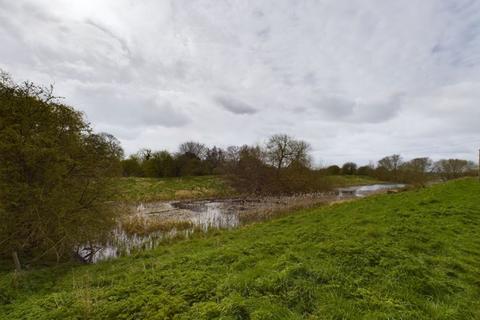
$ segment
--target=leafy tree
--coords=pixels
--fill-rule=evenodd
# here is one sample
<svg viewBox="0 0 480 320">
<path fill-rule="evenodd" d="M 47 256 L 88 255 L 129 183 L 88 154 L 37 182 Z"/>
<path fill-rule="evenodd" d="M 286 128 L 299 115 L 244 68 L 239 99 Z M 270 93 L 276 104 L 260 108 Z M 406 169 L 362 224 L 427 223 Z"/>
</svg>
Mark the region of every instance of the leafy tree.
<svg viewBox="0 0 480 320">
<path fill-rule="evenodd" d="M 343 165 L 341 170 L 342 174 L 347 175 L 352 175 L 356 174 L 357 169 L 357 165 L 355 163 L 351 162 L 348 162 Z"/>
<path fill-rule="evenodd" d="M 365 176 L 369 176 L 373 175 L 374 170 L 372 166 L 370 165 L 366 165 L 364 166 L 360 166 L 357 170 L 357 174 L 360 175 Z"/>
<path fill-rule="evenodd" d="M 326 173 L 330 175 L 339 175 L 341 172 L 341 168 L 337 165 L 331 165 L 325 169 Z"/>
<path fill-rule="evenodd" d="M 207 149 L 206 154 L 205 161 L 204 159 L 206 173 L 211 174 L 215 174 L 221 172 L 226 160 L 226 156 L 225 151 L 215 146 L 212 148 Z"/>
<path fill-rule="evenodd" d="M 142 177 L 144 173 L 140 159 L 137 155 L 132 155 L 128 157 L 128 158 L 121 161 L 122 167 L 123 176 L 130 177 L 128 176 Z"/>
<path fill-rule="evenodd" d="M 13 83 L 8 75 L 2 74 L 0 85 L 0 221 L 0 255 L 12 255 L 17 269 L 20 269 L 20 261 L 26 262 L 53 257 L 59 260 L 67 257 L 80 245 L 102 241 L 107 236 L 115 222 L 114 208 L 107 202 L 112 198 L 111 177 L 118 175 L 120 171 L 120 159 L 123 153 L 116 139 L 112 136 L 105 134 L 94 134 L 79 112 L 69 106 L 59 103 L 52 95 L 52 90 L 43 88 L 30 83 L 19 85 Z"/>
<path fill-rule="evenodd" d="M 177 154 L 175 158 L 175 170 L 176 176 L 196 176 L 205 174 L 204 168 L 202 164 L 202 160 L 192 153 L 186 152 L 187 153 Z"/>
<path fill-rule="evenodd" d="M 176 171 L 175 161 L 171 154 L 167 151 L 159 151 L 157 152 L 153 152 L 149 158 L 143 162 L 143 169 L 145 176 L 152 177 L 171 177 L 175 176 Z"/>
</svg>

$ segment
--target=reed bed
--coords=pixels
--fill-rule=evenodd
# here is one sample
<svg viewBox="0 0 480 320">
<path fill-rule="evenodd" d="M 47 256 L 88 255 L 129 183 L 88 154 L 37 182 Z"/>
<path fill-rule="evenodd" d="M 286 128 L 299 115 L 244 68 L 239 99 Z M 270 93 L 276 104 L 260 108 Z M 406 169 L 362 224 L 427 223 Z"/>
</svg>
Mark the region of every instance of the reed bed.
<svg viewBox="0 0 480 320">
<path fill-rule="evenodd" d="M 168 232 L 175 229 L 175 230 L 179 231 L 191 229 L 195 226 L 193 224 L 191 221 L 181 220 L 167 220 L 161 219 L 157 217 L 150 217 L 143 215 L 138 214 L 134 215 L 125 216 L 121 219 L 120 224 L 121 229 L 128 235 L 133 236 L 131 235 L 145 236 L 157 232 Z"/>
<path fill-rule="evenodd" d="M 260 222 L 291 214 L 297 210 L 311 208 L 328 204 L 333 201 L 331 197 L 324 197 L 320 198 L 316 196 L 308 196 L 305 195 L 299 196 L 290 197 L 285 200 L 271 201 L 273 200 L 268 201 L 265 206 L 263 206 L 243 212 L 239 215 L 240 224 L 247 224 L 256 222 Z"/>
</svg>

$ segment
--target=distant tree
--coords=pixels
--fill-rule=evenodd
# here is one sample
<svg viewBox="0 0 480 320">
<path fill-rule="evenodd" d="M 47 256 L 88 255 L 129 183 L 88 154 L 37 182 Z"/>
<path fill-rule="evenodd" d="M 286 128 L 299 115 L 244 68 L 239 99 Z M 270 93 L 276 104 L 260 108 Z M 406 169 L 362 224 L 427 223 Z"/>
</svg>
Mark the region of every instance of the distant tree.
<svg viewBox="0 0 480 320">
<path fill-rule="evenodd" d="M 293 162 L 306 166 L 310 166 L 310 158 L 308 154 L 310 148 L 309 144 L 301 140 L 296 140 L 285 134 L 276 134 L 269 138 L 265 148 L 265 151 L 267 162 L 278 170 L 289 166 Z"/>
<path fill-rule="evenodd" d="M 427 157 L 420 158 L 416 158 L 404 163 L 400 166 L 401 176 L 401 180 L 404 182 L 416 185 L 424 185 L 428 182 L 429 176 L 430 171 L 431 173 L 433 162 L 432 164 L 432 160 Z"/>
<path fill-rule="evenodd" d="M 106 134 L 94 134 L 79 112 L 69 106 L 59 103 L 51 94 L 51 89 L 45 89 L 30 83 L 19 85 L 14 84 L 9 77 L 3 74 L 0 81 L 0 221 L 0 255 L 11 255 L 18 270 L 22 261 L 54 257 L 58 260 L 68 257 L 79 245 L 101 241 L 111 230 L 115 222 L 115 210 L 109 202 L 112 198 L 113 191 L 110 177 L 117 176 L 120 172 L 120 157 L 124 154 L 118 142 L 113 136 Z"/>
<path fill-rule="evenodd" d="M 203 144 L 198 142 L 190 141 L 182 143 L 179 147 L 179 154 L 182 155 L 188 155 L 191 157 L 195 157 L 201 160 L 205 158 L 208 148 Z"/>
<path fill-rule="evenodd" d="M 458 159 L 443 159 L 436 162 L 434 166 L 434 170 L 438 173 L 443 180 L 448 180 L 458 178 L 465 175 L 474 167 L 473 163 L 466 160 Z"/>
<path fill-rule="evenodd" d="M 145 148 L 143 148 L 139 150 L 136 155 L 140 161 L 140 162 L 147 161 L 151 158 L 153 152 L 151 149 Z"/>
<path fill-rule="evenodd" d="M 358 167 L 357 172 L 358 175 L 367 176 L 372 176 L 374 171 L 374 168 L 371 167 L 373 166 L 367 165 L 363 166 Z"/>
<path fill-rule="evenodd" d="M 288 135 L 282 134 L 273 135 L 269 140 L 267 144 L 266 149 L 267 158 L 271 165 L 275 167 L 278 171 L 286 165 L 287 160 L 291 155 L 291 150 L 290 146 L 292 139 Z"/>
<path fill-rule="evenodd" d="M 193 176 L 204 175 L 206 170 L 205 169 L 201 159 L 194 154 L 190 152 L 180 153 L 175 156 L 176 176 Z"/>
<path fill-rule="evenodd" d="M 174 177 L 175 175 L 175 167 L 176 167 L 174 158 L 168 151 L 164 150 L 164 151 L 157 152 L 154 154 L 154 158 L 159 162 L 159 167 L 161 167 L 161 176 L 164 177 Z"/>
<path fill-rule="evenodd" d="M 432 169 L 433 163 L 431 159 L 427 157 L 423 157 L 419 158 L 415 158 L 407 162 L 409 169 L 415 171 L 415 172 L 424 173 L 430 172 Z"/>
<path fill-rule="evenodd" d="M 394 181 L 399 179 L 399 169 L 402 163 L 402 159 L 400 155 L 396 154 L 393 155 L 385 157 L 378 161 L 378 163 L 377 172 L 380 173 L 380 178 L 387 180 L 394 180 Z"/>
<path fill-rule="evenodd" d="M 170 177 L 175 176 L 175 160 L 169 152 L 164 150 L 162 151 L 152 152 L 148 160 L 145 160 L 142 164 L 143 171 L 145 176 L 158 178 L 161 177 Z"/>
<path fill-rule="evenodd" d="M 274 178 L 275 176 L 274 171 L 275 169 L 265 164 L 263 152 L 259 146 L 254 147 L 246 146 L 242 146 L 238 151 L 238 161 L 234 163 L 230 166 L 230 178 L 235 188 L 243 192 L 254 193 L 273 193 L 277 192 L 277 184 L 274 183 Z"/>
<path fill-rule="evenodd" d="M 326 173 L 330 175 L 339 175 L 341 172 L 341 168 L 339 166 L 335 165 L 332 165 L 326 168 Z"/>
<path fill-rule="evenodd" d="M 311 149 L 311 145 L 306 142 L 302 140 L 293 140 L 290 145 L 291 151 L 290 163 L 289 166 L 291 166 L 293 162 L 296 166 L 310 167 L 311 165 L 311 157 L 309 153 Z"/>
<path fill-rule="evenodd" d="M 225 152 L 225 160 L 228 162 L 233 162 L 235 163 L 239 161 L 240 159 L 240 152 L 241 148 L 237 146 L 228 146 Z"/>
<path fill-rule="evenodd" d="M 139 157 L 136 155 L 132 155 L 128 157 L 128 158 L 121 161 L 122 166 L 122 170 L 123 176 L 129 177 L 130 176 L 140 177 L 144 175 L 144 171 L 142 167 L 142 164 Z"/>
<path fill-rule="evenodd" d="M 352 175 L 356 174 L 357 170 L 357 166 L 355 163 L 351 162 L 348 162 L 343 165 L 341 170 L 342 174 L 347 175 Z"/>
<path fill-rule="evenodd" d="M 205 159 L 204 161 L 206 173 L 211 174 L 219 173 L 222 169 L 225 164 L 226 159 L 226 155 L 224 150 L 215 146 L 214 147 L 207 149 Z"/>
<path fill-rule="evenodd" d="M 401 156 L 397 154 L 396 154 L 389 156 L 385 157 L 378 161 L 378 167 L 382 167 L 391 172 L 396 171 L 400 167 L 401 161 Z"/>
</svg>

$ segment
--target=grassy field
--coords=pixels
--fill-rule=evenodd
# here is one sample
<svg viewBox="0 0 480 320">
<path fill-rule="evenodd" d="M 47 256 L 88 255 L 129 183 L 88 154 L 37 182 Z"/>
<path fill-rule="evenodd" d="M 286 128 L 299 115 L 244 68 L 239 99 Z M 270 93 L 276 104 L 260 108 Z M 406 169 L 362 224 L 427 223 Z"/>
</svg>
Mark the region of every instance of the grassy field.
<svg viewBox="0 0 480 320">
<path fill-rule="evenodd" d="M 155 178 L 140 178 L 134 177 L 118 179 L 119 195 L 119 199 L 125 200 L 131 202 L 141 202 L 184 199 L 193 199 L 213 197 L 226 197 L 235 193 L 222 178 L 218 176 L 196 176 L 194 177 L 166 178 L 157 179 Z"/>
<path fill-rule="evenodd" d="M 195 177 L 165 178 L 158 179 L 156 178 L 142 178 L 134 177 L 118 179 L 118 183 L 119 191 L 118 198 L 130 202 L 142 202 L 185 199 L 196 199 L 214 197 L 225 197 L 238 195 L 221 176 L 197 176 Z M 361 176 L 327 176 L 333 187 L 340 187 L 356 185 L 370 184 L 379 182 L 372 178 Z"/>
<path fill-rule="evenodd" d="M 379 195 L 356 201 L 303 211 L 265 223 L 254 224 L 230 231 L 219 231 L 193 239 L 176 242 L 138 255 L 87 266 L 66 265 L 26 272 L 20 276 L 5 272 L 0 275 L 0 318 L 5 319 L 376 319 L 480 319 L 480 184 L 471 178 L 437 185 L 421 190 Z"/>
</svg>

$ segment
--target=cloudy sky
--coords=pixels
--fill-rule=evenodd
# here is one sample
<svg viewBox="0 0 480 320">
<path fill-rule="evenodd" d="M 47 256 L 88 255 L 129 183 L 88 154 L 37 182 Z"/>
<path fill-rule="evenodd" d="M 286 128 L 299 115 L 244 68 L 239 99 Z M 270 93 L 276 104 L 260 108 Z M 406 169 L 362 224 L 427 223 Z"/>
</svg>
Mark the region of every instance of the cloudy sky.
<svg viewBox="0 0 480 320">
<path fill-rule="evenodd" d="M 324 164 L 339 163 L 349 160 L 364 163 L 392 153 L 400 153 L 406 158 L 418 156 L 475 158 L 480 142 L 480 0 L 325 0 L 305 1 L 257 0 L 215 1 L 51 0 L 0 0 L 0 68 L 10 73 L 18 81 L 27 79 L 44 84 L 54 83 L 57 95 L 64 96 L 66 102 L 83 111 L 96 130 L 110 132 L 119 138 L 127 152 L 134 152 L 141 147 L 175 150 L 177 145 L 188 139 L 221 146 L 260 143 L 273 133 L 286 133 L 310 142 L 316 162 Z"/>
</svg>

